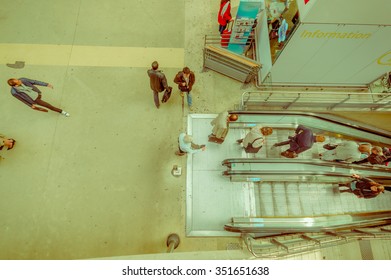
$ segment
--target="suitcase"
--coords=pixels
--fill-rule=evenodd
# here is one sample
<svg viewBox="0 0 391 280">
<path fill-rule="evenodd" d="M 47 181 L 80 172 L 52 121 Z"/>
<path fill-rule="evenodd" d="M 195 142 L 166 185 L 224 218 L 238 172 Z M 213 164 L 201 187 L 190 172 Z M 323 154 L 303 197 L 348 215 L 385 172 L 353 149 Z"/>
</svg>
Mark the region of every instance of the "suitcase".
<svg viewBox="0 0 391 280">
<path fill-rule="evenodd" d="M 166 103 L 169 99 L 171 95 L 172 91 L 172 87 L 168 87 L 168 92 L 166 89 L 164 92 L 162 100 L 162 103 Z"/>
</svg>

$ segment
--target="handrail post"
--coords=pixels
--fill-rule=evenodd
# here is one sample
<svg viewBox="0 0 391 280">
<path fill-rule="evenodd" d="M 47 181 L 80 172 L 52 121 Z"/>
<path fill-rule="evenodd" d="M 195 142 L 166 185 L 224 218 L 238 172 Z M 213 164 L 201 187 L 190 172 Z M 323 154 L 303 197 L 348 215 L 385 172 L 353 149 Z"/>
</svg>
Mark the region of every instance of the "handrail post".
<svg viewBox="0 0 391 280">
<path fill-rule="evenodd" d="M 343 100 L 338 103 L 337 103 L 334 105 L 328 108 L 330 110 L 332 110 L 339 105 L 345 103 L 347 101 L 351 98 L 350 94 L 348 94 L 348 96 Z"/>
<path fill-rule="evenodd" d="M 178 247 L 180 243 L 180 239 L 178 234 L 174 233 L 172 234 L 170 234 L 167 238 L 166 244 L 167 246 L 167 253 L 173 253 L 174 250 Z"/>
</svg>

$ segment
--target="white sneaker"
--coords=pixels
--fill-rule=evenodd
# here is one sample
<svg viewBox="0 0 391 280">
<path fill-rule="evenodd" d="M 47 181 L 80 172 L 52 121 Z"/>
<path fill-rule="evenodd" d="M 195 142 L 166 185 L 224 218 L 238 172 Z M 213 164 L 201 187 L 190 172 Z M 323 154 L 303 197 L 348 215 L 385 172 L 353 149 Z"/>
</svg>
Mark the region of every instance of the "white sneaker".
<svg viewBox="0 0 391 280">
<path fill-rule="evenodd" d="M 65 111 L 62 111 L 61 114 L 67 117 L 68 117 L 71 115 Z"/>
</svg>

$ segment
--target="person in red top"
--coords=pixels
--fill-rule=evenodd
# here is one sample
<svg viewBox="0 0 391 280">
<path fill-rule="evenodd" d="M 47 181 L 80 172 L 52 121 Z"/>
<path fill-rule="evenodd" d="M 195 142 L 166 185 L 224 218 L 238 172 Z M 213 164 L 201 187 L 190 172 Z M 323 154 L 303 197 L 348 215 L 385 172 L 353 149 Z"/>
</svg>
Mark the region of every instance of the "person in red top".
<svg viewBox="0 0 391 280">
<path fill-rule="evenodd" d="M 228 23 L 229 22 L 233 20 L 231 14 L 231 5 L 229 0 L 221 0 L 220 5 L 220 7 L 218 15 L 219 31 L 221 35 L 225 29 Z"/>
</svg>

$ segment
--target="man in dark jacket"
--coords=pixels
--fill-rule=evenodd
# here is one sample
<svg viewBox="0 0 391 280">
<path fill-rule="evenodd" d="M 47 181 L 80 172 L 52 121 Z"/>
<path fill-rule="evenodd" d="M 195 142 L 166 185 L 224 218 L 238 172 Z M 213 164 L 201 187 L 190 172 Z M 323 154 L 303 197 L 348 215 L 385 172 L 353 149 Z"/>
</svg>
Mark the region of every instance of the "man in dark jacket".
<svg viewBox="0 0 391 280">
<path fill-rule="evenodd" d="M 53 111 L 60 113 L 68 118 L 70 114 L 66 112 L 61 109 L 57 108 L 46 102 L 41 99 L 42 95 L 41 91 L 35 85 L 48 87 L 53 89 L 52 85 L 48 83 L 30 79 L 26 78 L 14 79 L 16 78 L 12 78 L 7 81 L 11 88 L 11 94 L 16 98 L 24 103 L 28 106 L 35 110 L 46 112 L 48 112 L 47 110 L 35 105 L 39 105 L 47 108 Z"/>
<path fill-rule="evenodd" d="M 344 187 L 348 188 L 346 189 L 340 190 L 341 193 L 346 192 L 352 193 L 354 194 L 359 198 L 364 198 L 366 199 L 373 198 L 384 192 L 385 188 L 384 186 L 368 178 L 362 177 L 356 174 L 351 175 L 354 179 L 352 182 L 348 183 L 343 183 L 339 184 L 339 188 Z"/>
<path fill-rule="evenodd" d="M 147 71 L 148 75 L 150 78 L 150 86 L 153 92 L 154 96 L 154 102 L 157 108 L 159 109 L 160 105 L 159 100 L 159 96 L 158 94 L 164 90 L 165 90 L 162 100 L 163 103 L 167 101 L 171 92 L 172 88 L 168 86 L 166 77 L 165 76 L 162 72 L 163 71 L 158 70 L 159 65 L 157 61 L 152 62 L 152 68 Z"/>
<path fill-rule="evenodd" d="M 310 129 L 303 126 L 299 125 L 295 131 L 295 136 L 289 136 L 288 139 L 290 140 L 274 144 L 273 147 L 288 145 L 290 145 L 289 149 L 281 153 L 282 156 L 289 158 L 297 158 L 298 154 L 303 152 L 311 148 L 315 142 L 325 142 L 325 137 L 321 135 L 314 135 Z"/>
</svg>

